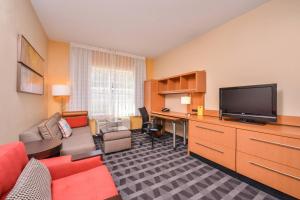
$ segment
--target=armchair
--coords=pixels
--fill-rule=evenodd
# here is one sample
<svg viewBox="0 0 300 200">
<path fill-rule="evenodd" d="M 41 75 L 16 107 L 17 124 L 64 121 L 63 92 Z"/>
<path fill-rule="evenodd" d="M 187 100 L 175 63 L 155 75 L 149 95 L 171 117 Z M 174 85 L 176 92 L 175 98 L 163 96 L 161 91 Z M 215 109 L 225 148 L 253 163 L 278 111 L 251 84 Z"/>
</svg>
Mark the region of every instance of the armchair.
<svg viewBox="0 0 300 200">
<path fill-rule="evenodd" d="M 118 193 L 112 178 L 107 168 L 98 157 L 95 157 L 78 161 L 71 161 L 71 156 L 64 156 L 42 160 L 41 161 L 48 169 L 51 175 L 52 181 L 51 187 L 52 199 L 57 200 L 66 200 L 70 199 L 75 200 L 87 199 L 104 200 L 118 195 Z M 17 180 L 28 161 L 25 149 L 24 144 L 20 142 L 16 142 L 11 144 L 1 145 L 0 148 L 0 200 L 4 200 L 15 184 Z"/>
</svg>

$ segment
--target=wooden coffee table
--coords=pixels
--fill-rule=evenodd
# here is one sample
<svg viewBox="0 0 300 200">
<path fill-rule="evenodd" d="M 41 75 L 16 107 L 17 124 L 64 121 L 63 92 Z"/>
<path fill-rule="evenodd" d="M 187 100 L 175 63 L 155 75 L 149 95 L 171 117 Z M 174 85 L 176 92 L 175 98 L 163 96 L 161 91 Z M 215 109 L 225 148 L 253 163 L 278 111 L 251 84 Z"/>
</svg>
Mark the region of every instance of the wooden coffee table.
<svg viewBox="0 0 300 200">
<path fill-rule="evenodd" d="M 43 159 L 55 156 L 59 156 L 60 150 L 62 145 L 62 141 L 59 139 L 48 139 L 46 140 L 34 141 L 32 142 L 24 143 L 29 159 L 33 157 L 34 158 L 39 159 Z"/>
</svg>

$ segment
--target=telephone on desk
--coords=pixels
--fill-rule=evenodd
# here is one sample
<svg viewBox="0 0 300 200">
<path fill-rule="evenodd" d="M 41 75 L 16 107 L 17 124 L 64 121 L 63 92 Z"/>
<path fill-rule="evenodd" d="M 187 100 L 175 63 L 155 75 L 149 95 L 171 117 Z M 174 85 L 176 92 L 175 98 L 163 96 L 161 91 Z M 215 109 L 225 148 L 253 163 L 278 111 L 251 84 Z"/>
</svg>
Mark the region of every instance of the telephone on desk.
<svg viewBox="0 0 300 200">
<path fill-rule="evenodd" d="M 164 112 L 169 112 L 171 110 L 168 108 L 162 108 L 161 111 Z"/>
</svg>

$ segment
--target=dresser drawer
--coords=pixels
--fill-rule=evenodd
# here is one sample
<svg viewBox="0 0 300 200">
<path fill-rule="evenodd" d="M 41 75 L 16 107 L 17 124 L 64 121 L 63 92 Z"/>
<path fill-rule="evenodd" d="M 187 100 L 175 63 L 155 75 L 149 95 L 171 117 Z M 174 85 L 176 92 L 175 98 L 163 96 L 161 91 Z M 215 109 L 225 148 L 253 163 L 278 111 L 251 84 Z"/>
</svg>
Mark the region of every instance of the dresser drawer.
<svg viewBox="0 0 300 200">
<path fill-rule="evenodd" d="M 259 157 L 263 158 L 282 164 L 300 169 L 300 140 L 291 138 L 273 135 L 256 132 L 238 129 L 237 132 L 237 149 L 242 152 Z"/>
<path fill-rule="evenodd" d="M 260 182 L 276 189 L 283 192 L 291 195 L 295 197 L 300 198 L 300 170 L 270 161 L 243 153 L 241 152 L 237 152 L 237 160 L 236 164 L 237 172 L 241 174 L 249 177 Z"/>
<path fill-rule="evenodd" d="M 190 136 L 189 143 L 189 151 L 190 151 L 201 156 L 206 158 L 230 169 L 235 170 L 235 150 L 224 146 L 205 141 Z"/>
<path fill-rule="evenodd" d="M 234 128 L 222 126 L 211 124 L 193 121 L 189 121 L 189 136 L 196 138 L 197 138 L 202 141 L 202 140 L 221 145 L 231 148 L 235 149 L 236 141 L 236 129 Z"/>
</svg>

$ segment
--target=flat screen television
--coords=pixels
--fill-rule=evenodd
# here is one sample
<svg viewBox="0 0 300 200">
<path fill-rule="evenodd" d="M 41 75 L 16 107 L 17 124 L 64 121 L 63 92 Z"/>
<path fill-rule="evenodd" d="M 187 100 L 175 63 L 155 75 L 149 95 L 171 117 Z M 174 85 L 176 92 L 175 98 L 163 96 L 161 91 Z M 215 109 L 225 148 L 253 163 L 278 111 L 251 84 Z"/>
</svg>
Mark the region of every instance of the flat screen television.
<svg viewBox="0 0 300 200">
<path fill-rule="evenodd" d="M 219 93 L 219 102 L 220 116 L 225 117 L 236 118 L 246 122 L 261 122 L 259 123 L 276 122 L 277 120 L 277 84 L 266 84 L 262 85 L 256 85 L 248 86 L 234 87 L 220 88 Z"/>
</svg>

